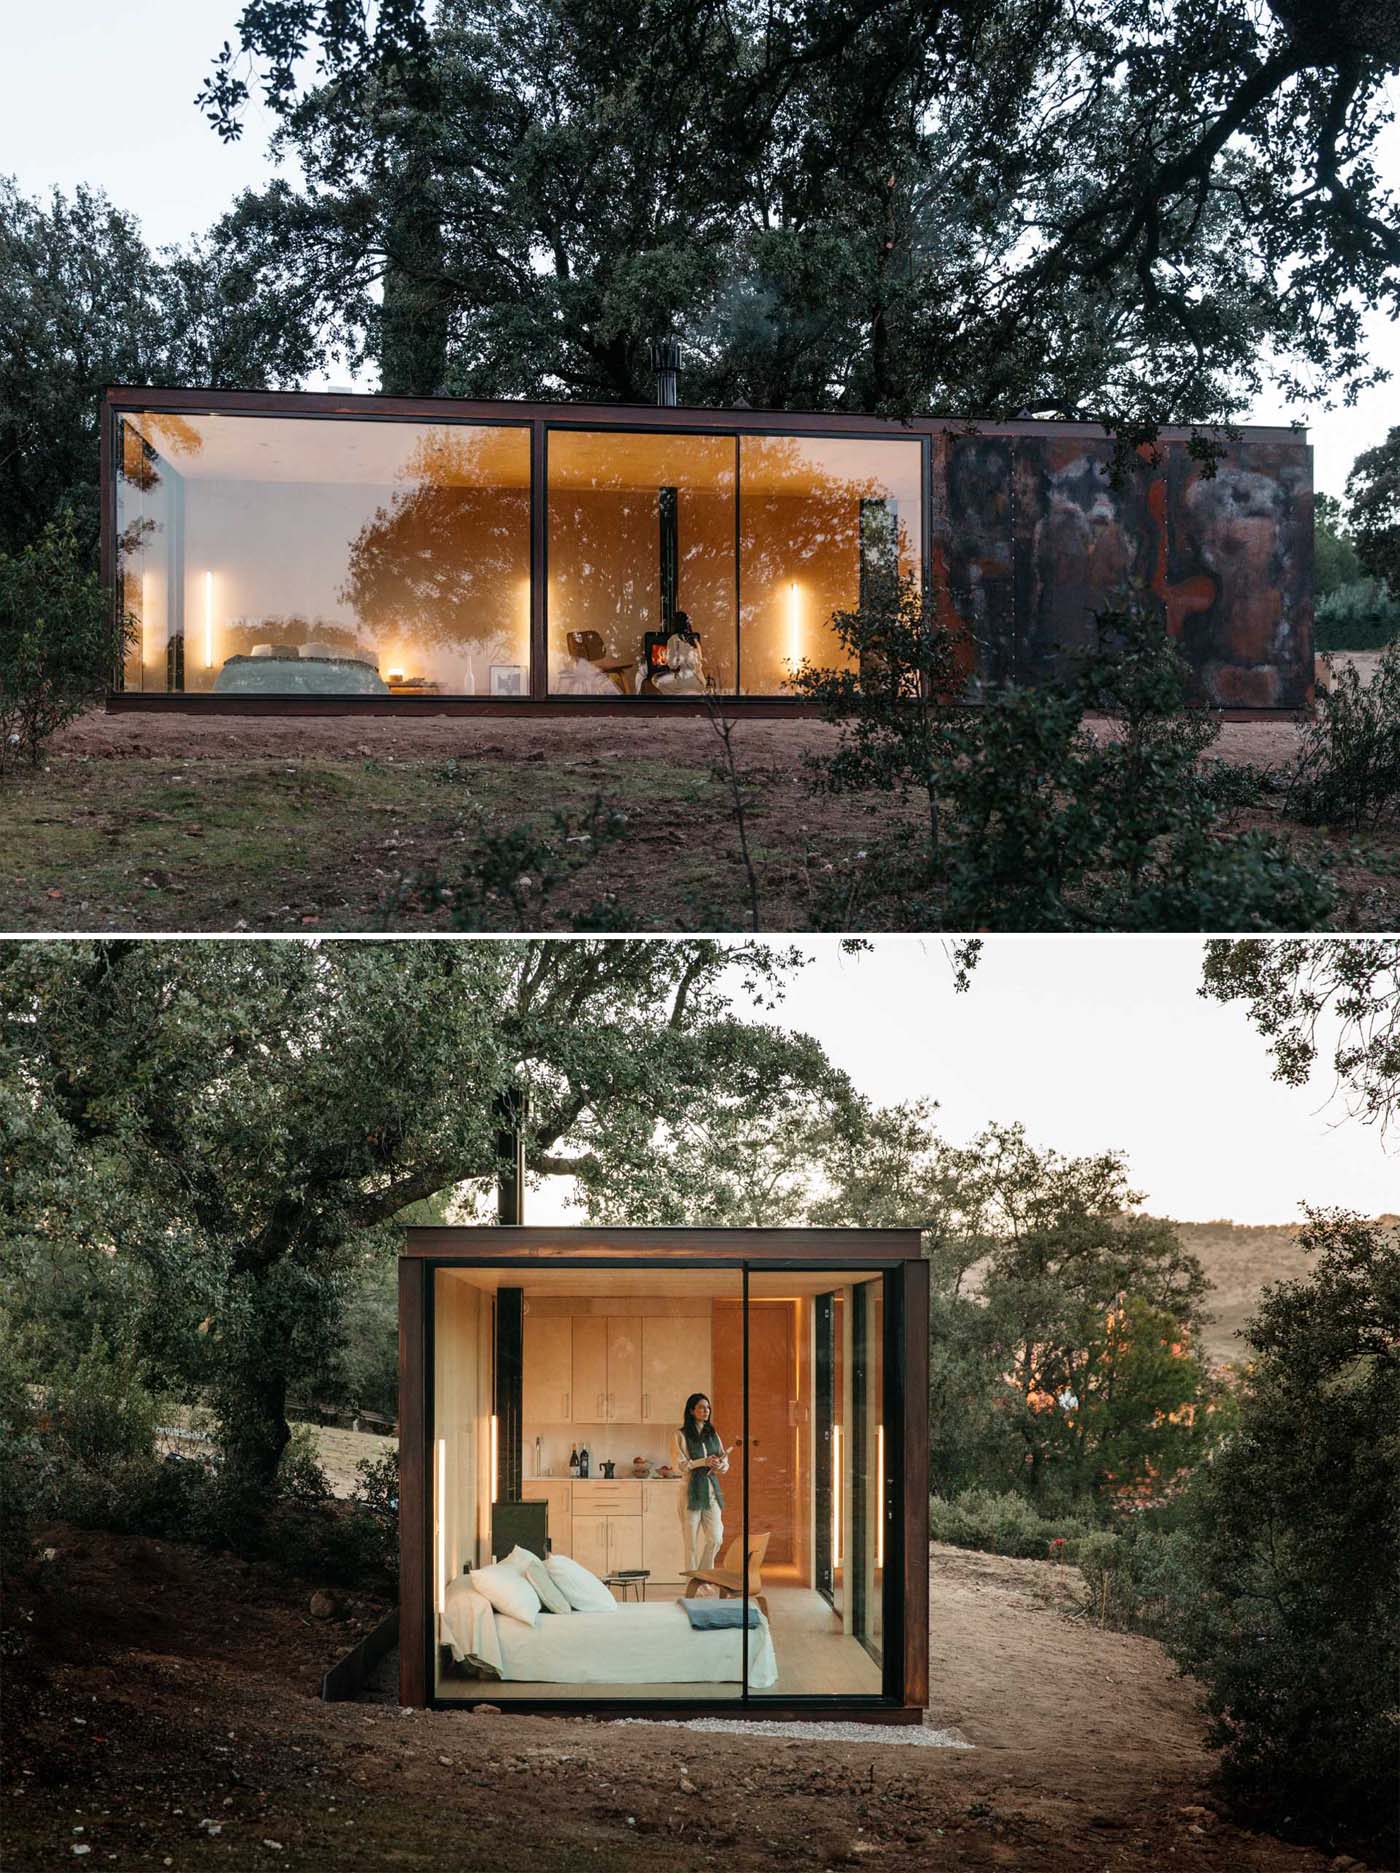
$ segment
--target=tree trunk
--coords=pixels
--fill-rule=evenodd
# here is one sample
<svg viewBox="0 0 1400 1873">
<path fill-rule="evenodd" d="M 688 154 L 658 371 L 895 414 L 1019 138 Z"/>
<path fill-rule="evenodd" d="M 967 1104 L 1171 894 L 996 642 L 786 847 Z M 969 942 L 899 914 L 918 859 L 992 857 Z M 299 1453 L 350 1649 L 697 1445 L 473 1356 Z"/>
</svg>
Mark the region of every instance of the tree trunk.
<svg viewBox="0 0 1400 1873">
<path fill-rule="evenodd" d="M 217 1390 L 216 1405 L 220 1420 L 220 1435 L 226 1484 L 235 1492 L 245 1492 L 264 1503 L 274 1487 L 280 1462 L 291 1435 L 286 1413 L 288 1384 L 286 1372 L 259 1357 L 232 1369 Z"/>
<path fill-rule="evenodd" d="M 447 375 L 451 293 L 443 277 L 445 256 L 441 223 L 425 178 L 409 175 L 390 214 L 386 235 L 387 262 L 383 280 L 380 355 L 381 392 L 386 395 L 431 396 L 440 393 Z"/>
</svg>

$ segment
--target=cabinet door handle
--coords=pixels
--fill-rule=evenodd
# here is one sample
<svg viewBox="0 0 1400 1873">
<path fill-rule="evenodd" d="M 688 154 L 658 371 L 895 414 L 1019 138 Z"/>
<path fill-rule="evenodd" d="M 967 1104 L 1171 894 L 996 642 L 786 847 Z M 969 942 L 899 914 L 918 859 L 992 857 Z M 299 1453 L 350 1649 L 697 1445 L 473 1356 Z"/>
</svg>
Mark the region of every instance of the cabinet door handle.
<svg viewBox="0 0 1400 1873">
<path fill-rule="evenodd" d="M 562 1415 L 566 1420 L 569 1416 L 569 1402 L 570 1396 L 567 1392 L 562 1395 Z"/>
<path fill-rule="evenodd" d="M 608 1397 L 608 1410 L 607 1414 L 610 1420 L 614 1415 L 614 1401 L 615 1395 L 609 1392 Z"/>
<path fill-rule="evenodd" d="M 644 1421 L 649 1421 L 650 1417 L 649 1402 L 649 1393 L 644 1393 L 643 1398 L 643 1417 Z"/>
<path fill-rule="evenodd" d="M 599 1392 L 597 1400 L 597 1411 L 600 1418 L 605 1417 L 605 1394 Z"/>
</svg>

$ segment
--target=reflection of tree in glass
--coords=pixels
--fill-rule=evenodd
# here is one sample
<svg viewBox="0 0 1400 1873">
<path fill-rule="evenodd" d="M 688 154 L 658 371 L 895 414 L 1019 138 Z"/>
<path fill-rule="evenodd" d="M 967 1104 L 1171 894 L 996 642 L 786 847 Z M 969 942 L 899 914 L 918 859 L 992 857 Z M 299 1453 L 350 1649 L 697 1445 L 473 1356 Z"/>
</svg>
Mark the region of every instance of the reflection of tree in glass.
<svg viewBox="0 0 1400 1873">
<path fill-rule="evenodd" d="M 642 666 L 644 634 L 665 631 L 662 586 L 662 489 L 674 488 L 677 549 L 676 608 L 685 611 L 701 640 L 706 670 L 722 685 L 732 685 L 734 626 L 734 439 L 692 436 L 683 440 L 683 456 L 664 437 L 652 464 L 657 480 L 641 481 L 626 438 L 591 435 L 576 441 L 552 443 L 549 513 L 551 684 L 579 692 L 599 687 L 595 667 L 570 657 L 567 634 L 598 634 L 602 660 L 610 666 L 624 664 L 623 687 L 632 692 Z M 576 465 L 585 448 L 588 473 L 582 485 L 569 485 L 566 459 Z M 605 674 L 602 687 L 616 687 Z"/>
<path fill-rule="evenodd" d="M 368 654 L 356 631 L 318 616 L 310 620 L 297 614 L 283 616 L 271 616 L 255 619 L 237 618 L 226 628 L 225 637 L 227 655 L 251 655 L 255 644 L 264 642 L 310 649 L 313 656 L 318 650 L 327 655 L 362 657 Z"/>
<path fill-rule="evenodd" d="M 487 448 L 500 452 L 498 432 L 443 429 L 422 436 L 400 474 L 406 484 L 373 513 L 350 544 L 346 579 L 338 593 L 372 633 L 406 632 L 425 644 L 488 643 L 504 652 L 518 649 L 522 632 L 512 621 L 524 615 L 521 584 L 529 575 L 529 486 L 489 485 L 483 459 Z"/>
<path fill-rule="evenodd" d="M 746 691 L 780 689 L 797 662 L 840 655 L 830 617 L 860 603 L 863 543 L 867 576 L 888 564 L 893 527 L 899 566 L 906 574 L 919 572 L 919 445 L 760 436 L 741 438 L 739 584 L 743 686 Z M 566 656 L 565 633 L 597 631 L 606 661 L 642 658 L 642 633 L 662 629 L 659 488 L 640 487 L 608 471 L 606 447 L 600 447 L 590 487 L 550 487 L 550 625 L 553 685 L 574 686 L 575 673 Z M 697 485 L 678 485 L 679 602 L 701 639 L 706 670 L 720 690 L 733 689 L 735 632 L 734 447 L 731 439 L 690 438 Z M 789 590 L 801 586 L 801 655 L 791 659 Z M 860 472 L 844 472 L 837 462 L 860 448 Z"/>
<path fill-rule="evenodd" d="M 919 465 L 916 445 L 861 440 L 862 471 L 845 473 L 835 463 L 853 447 L 800 438 L 767 436 L 741 442 L 742 521 L 740 575 L 744 689 L 784 688 L 796 663 L 841 664 L 846 657 L 832 628 L 832 615 L 856 608 L 862 600 L 862 575 L 888 583 L 892 570 L 912 577 L 920 571 L 918 516 Z M 800 588 L 795 626 L 787 610 L 792 586 Z M 890 553 L 890 528 L 897 553 Z"/>
</svg>

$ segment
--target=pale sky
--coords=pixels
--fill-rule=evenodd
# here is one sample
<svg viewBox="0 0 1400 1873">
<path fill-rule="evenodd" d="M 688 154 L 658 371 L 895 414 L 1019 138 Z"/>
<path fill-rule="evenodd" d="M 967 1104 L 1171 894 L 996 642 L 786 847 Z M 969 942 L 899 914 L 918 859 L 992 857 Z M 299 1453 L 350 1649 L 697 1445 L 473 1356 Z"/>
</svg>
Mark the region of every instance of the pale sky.
<svg viewBox="0 0 1400 1873">
<path fill-rule="evenodd" d="M 836 938 L 803 941 L 810 958 L 773 1020 L 815 1036 L 861 1090 L 883 1104 L 924 1096 L 940 1103 L 935 1125 L 951 1143 L 968 1143 L 987 1123 L 1022 1121 L 1033 1144 L 1078 1156 L 1119 1147 L 1150 1212 L 1183 1222 L 1297 1223 L 1300 1203 L 1343 1206 L 1369 1214 L 1400 1211 L 1400 1137 L 1386 1151 L 1376 1128 L 1346 1118 L 1325 1062 L 1310 1088 L 1291 1089 L 1271 1080 L 1272 1062 L 1240 1003 L 1207 1002 L 1197 995 L 1203 951 L 1201 938 L 1123 937 L 988 937 L 969 991 L 957 995 L 941 939 L 881 937 L 869 953 L 842 955 Z M 529 1222 L 578 1221 L 561 1184 L 529 1194 Z"/>
<path fill-rule="evenodd" d="M 256 103 L 250 105 L 241 142 L 224 146 L 192 103 L 215 53 L 233 34 L 242 0 L 131 0 L 117 8 L 102 0 L 63 0 L 62 4 L 24 9 L 23 44 L 18 44 L 18 5 L 9 6 L 0 67 L 0 174 L 14 174 L 26 194 L 47 194 L 55 185 L 70 193 L 80 181 L 102 186 L 115 204 L 136 215 L 151 245 L 181 242 L 206 229 L 241 187 L 261 185 L 272 172 L 264 150 L 271 121 Z M 1307 420 L 1315 450 L 1315 487 L 1339 495 L 1355 455 L 1383 440 L 1389 425 L 1400 419 L 1400 391 L 1394 383 L 1371 392 L 1353 409 L 1327 412 L 1262 401 L 1250 420 L 1267 423 Z M 1374 357 L 1400 376 L 1400 327 L 1375 316 L 1369 321 Z M 1400 182 L 1400 125 L 1392 124 L 1378 144 L 1380 173 Z"/>
</svg>

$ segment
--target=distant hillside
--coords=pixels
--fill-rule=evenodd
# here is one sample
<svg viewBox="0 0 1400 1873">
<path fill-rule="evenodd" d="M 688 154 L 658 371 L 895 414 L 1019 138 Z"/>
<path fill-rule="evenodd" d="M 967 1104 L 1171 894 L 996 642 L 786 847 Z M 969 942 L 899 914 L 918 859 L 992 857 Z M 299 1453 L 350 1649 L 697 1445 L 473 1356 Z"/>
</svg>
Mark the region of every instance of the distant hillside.
<svg viewBox="0 0 1400 1873">
<path fill-rule="evenodd" d="M 1175 1224 L 1183 1244 L 1200 1259 L 1213 1286 L 1205 1307 L 1215 1318 L 1202 1337 L 1205 1351 L 1213 1363 L 1242 1360 L 1246 1350 L 1236 1335 L 1255 1309 L 1261 1289 L 1270 1282 L 1302 1278 L 1308 1271 L 1310 1259 L 1297 1248 L 1297 1225 L 1245 1225 L 1224 1220 Z M 1381 1220 L 1395 1224 L 1400 1218 L 1385 1216 Z"/>
</svg>

